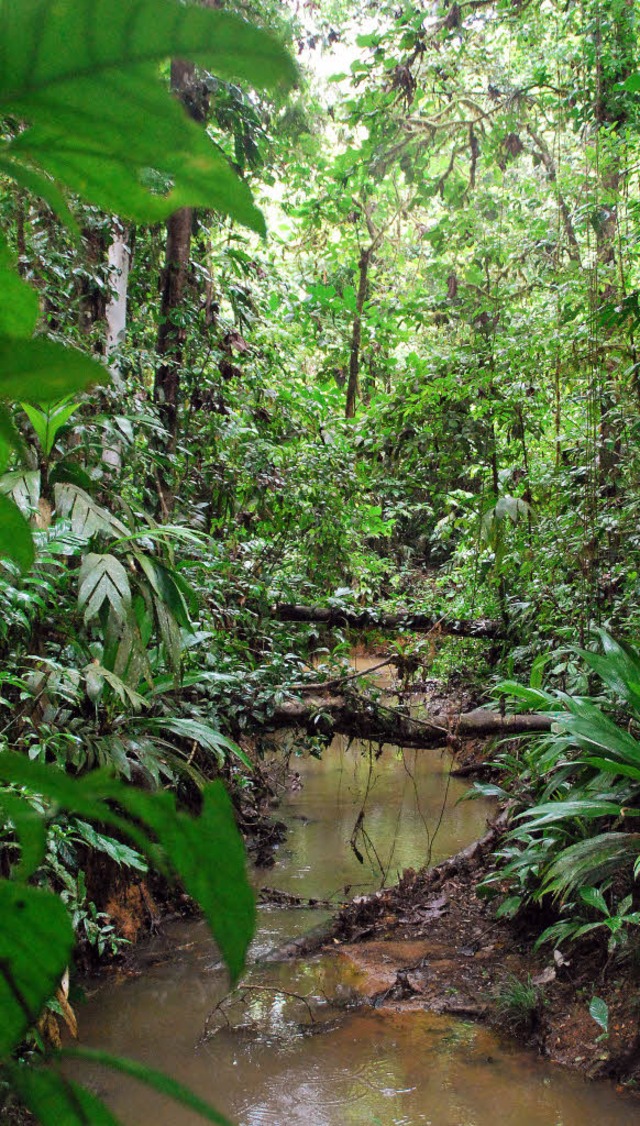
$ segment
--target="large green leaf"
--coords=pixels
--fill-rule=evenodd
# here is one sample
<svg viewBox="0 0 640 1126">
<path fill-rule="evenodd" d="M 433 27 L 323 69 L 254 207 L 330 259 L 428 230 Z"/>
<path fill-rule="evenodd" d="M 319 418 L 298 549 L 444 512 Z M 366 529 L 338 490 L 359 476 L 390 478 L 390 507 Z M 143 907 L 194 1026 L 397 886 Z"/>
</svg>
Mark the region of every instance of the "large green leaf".
<svg viewBox="0 0 640 1126">
<path fill-rule="evenodd" d="M 0 9 L 0 101 L 20 112 L 37 108 L 39 112 L 65 100 L 70 86 L 85 78 L 101 83 L 119 70 L 169 57 L 189 58 L 211 70 L 224 79 L 243 79 L 254 86 L 270 89 L 291 86 L 296 76 L 294 64 L 282 46 L 273 37 L 232 15 L 195 6 L 187 7 L 171 0 L 84 0 L 4 0 Z"/>
<path fill-rule="evenodd" d="M 106 554 L 88 553 L 83 560 L 80 572 L 78 594 L 78 605 L 83 610 L 85 623 L 97 615 L 106 601 L 119 620 L 125 618 L 131 605 L 131 592 L 128 577 L 123 565 L 114 555 Z"/>
<path fill-rule="evenodd" d="M 582 657 L 610 688 L 629 704 L 636 712 L 640 714 L 640 658 L 631 646 L 622 642 L 618 642 L 603 630 L 598 630 L 604 654 L 598 654 L 583 650 L 578 650 Z"/>
<path fill-rule="evenodd" d="M 74 942 L 73 930 L 64 905 L 54 893 L 8 881 L 0 881 L 0 1013 L 0 1058 L 15 1048 L 26 1031 L 37 1020 L 45 1003 L 55 990 L 69 961 Z"/>
<path fill-rule="evenodd" d="M 11 177 L 24 188 L 43 199 L 56 214 L 62 219 L 73 236 L 79 241 L 80 230 L 63 193 L 56 183 L 38 170 L 27 166 L 19 160 L 10 159 L 7 151 L 9 146 L 1 146 L 0 171 Z"/>
<path fill-rule="evenodd" d="M 50 455 L 59 432 L 79 406 L 78 401 L 69 403 L 67 397 L 58 403 L 50 403 L 41 407 L 26 403 L 21 403 L 21 407 L 27 415 L 35 432 L 43 452 L 46 457 Z"/>
<path fill-rule="evenodd" d="M 631 734 L 619 727 L 590 702 L 583 700 L 572 699 L 568 701 L 570 711 L 553 717 L 555 722 L 564 730 L 568 731 L 577 744 L 589 753 L 619 761 L 640 769 L 640 744 Z"/>
<path fill-rule="evenodd" d="M 51 1068 L 28 1066 L 16 1066 L 9 1069 L 8 1074 L 16 1093 L 42 1126 L 116 1126 L 120 1126 L 118 1121 L 99 1098 L 85 1088 L 70 1080 Z"/>
<path fill-rule="evenodd" d="M 264 234 L 263 216 L 253 203 L 249 187 L 234 171 L 222 152 L 166 93 L 151 74 L 132 105 L 122 106 L 132 132 L 129 136 L 106 119 L 101 128 L 95 127 L 86 137 L 70 120 L 63 133 L 37 126 L 20 135 L 9 147 L 7 155 L 25 159 L 39 165 L 74 192 L 105 210 L 139 222 L 158 222 L 180 207 L 195 206 L 213 208 Z M 165 190 L 151 192 L 144 181 L 150 179 L 150 168 L 158 172 L 158 186 Z M 127 93 L 136 84 L 127 77 Z M 151 133 L 153 144 L 141 144 Z"/>
<path fill-rule="evenodd" d="M 32 400 L 38 402 L 49 402 L 59 400 L 92 384 L 106 382 L 108 378 L 108 372 L 103 366 L 74 348 L 66 347 L 42 337 L 31 340 L 0 338 L 0 397 L 15 400 Z"/>
<path fill-rule="evenodd" d="M 252 202 L 250 191 L 202 129 L 196 126 L 159 80 L 155 64 L 169 56 L 192 59 L 224 78 L 237 78 L 263 88 L 289 87 L 295 79 L 295 66 L 276 39 L 233 15 L 162 0 L 54 0 L 6 0 L 0 10 L 0 109 L 33 124 L 5 148 L 0 158 L 45 171 L 100 207 L 142 221 L 156 221 L 182 205 L 216 207 L 261 232 L 265 228 L 261 215 Z"/>
<path fill-rule="evenodd" d="M 145 717 L 138 721 L 145 731 L 155 732 L 160 735 L 167 731 L 171 732 L 186 741 L 195 742 L 216 757 L 221 766 L 229 752 L 242 761 L 248 770 L 253 771 L 253 767 L 250 760 L 244 752 L 232 741 L 206 723 L 186 717 L 175 716 L 165 716 L 161 718 L 153 718 Z"/>
<path fill-rule="evenodd" d="M 236 826 L 231 803 L 221 782 L 212 782 L 202 789 L 202 812 L 197 819 L 176 809 L 175 796 L 168 792 L 147 793 L 126 785 L 102 771 L 94 771 L 80 778 L 72 778 L 56 767 L 29 761 L 24 755 L 6 751 L 0 753 L 0 780 L 22 786 L 42 795 L 66 811 L 115 828 L 157 867 L 179 879 L 202 907 L 234 982 L 242 971 L 255 920 L 255 899 L 247 879 L 244 846 Z"/>
<path fill-rule="evenodd" d="M 11 559 L 21 570 L 26 571 L 33 563 L 35 555 L 34 547 L 29 525 L 15 503 L 6 496 L 0 493 L 0 558 Z"/>
<path fill-rule="evenodd" d="M 181 1084 L 168 1076 L 136 1061 L 113 1056 L 102 1050 L 86 1049 L 69 1049 L 62 1053 L 65 1056 L 103 1065 L 120 1072 L 151 1087 L 162 1094 L 166 1095 L 217 1126 L 231 1126 L 230 1121 Z"/>
<path fill-rule="evenodd" d="M 544 882 L 544 890 L 556 893 L 562 893 L 585 884 L 601 882 L 630 867 L 632 863 L 640 854 L 640 834 L 610 831 L 577 842 L 564 849 L 556 858 L 546 874 Z"/>
<path fill-rule="evenodd" d="M 539 804 L 516 816 L 517 820 L 524 819 L 527 830 L 533 830 L 568 819 L 581 818 L 592 820 L 607 817 L 617 817 L 620 813 L 620 804 L 597 797 L 592 799 L 588 798 L 570 799 Z"/>
<path fill-rule="evenodd" d="M 0 236 L 0 290 L 2 297 L 0 304 L 0 338 L 31 337 L 39 315 L 39 302 L 37 292 L 20 277 L 15 268 L 15 261 L 4 240 Z"/>
<path fill-rule="evenodd" d="M 106 509 L 96 503 L 86 491 L 72 482 L 60 482 L 55 485 L 54 493 L 56 506 L 59 515 L 69 517 L 73 533 L 80 538 L 88 539 L 99 533 L 110 535 L 127 533 L 126 526 Z"/>
<path fill-rule="evenodd" d="M 42 817 L 27 798 L 10 791 L 0 791 L 0 823 L 5 826 L 10 823 L 20 844 L 20 862 L 12 872 L 12 877 L 17 881 L 27 881 L 43 861 L 46 850 L 46 827 Z"/>
<path fill-rule="evenodd" d="M 255 918 L 255 898 L 247 881 L 244 847 L 236 828 L 231 803 L 222 783 L 216 782 L 204 787 L 202 794 L 202 812 L 197 820 L 181 812 L 176 814 L 173 801 L 167 802 L 168 794 L 152 795 L 132 789 L 127 796 L 127 809 L 154 829 L 188 892 L 201 905 L 234 983 L 244 968 L 246 952 L 253 933 Z"/>
</svg>

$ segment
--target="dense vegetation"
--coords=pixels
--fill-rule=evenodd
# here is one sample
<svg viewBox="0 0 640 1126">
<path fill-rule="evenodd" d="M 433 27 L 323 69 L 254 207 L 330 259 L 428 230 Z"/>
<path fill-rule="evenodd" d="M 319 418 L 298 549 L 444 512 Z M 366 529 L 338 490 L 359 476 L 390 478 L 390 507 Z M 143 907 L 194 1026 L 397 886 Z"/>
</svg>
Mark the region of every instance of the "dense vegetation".
<svg viewBox="0 0 640 1126">
<path fill-rule="evenodd" d="M 115 953 L 123 942 L 96 896 L 96 856 L 135 875 L 151 866 L 179 879 L 204 908 L 234 976 L 241 970 L 253 909 L 220 776 L 230 784 L 237 808 L 258 784 L 242 739 L 259 730 L 316 654 L 339 663 L 350 637 L 275 620 L 280 603 L 499 621 L 500 641 L 404 636 L 394 642 L 400 659 L 442 675 L 474 670 L 477 685 L 515 706 L 553 714 L 551 736 L 501 757 L 502 795 L 517 801 L 516 821 L 485 887 L 507 915 L 538 905 L 541 937 L 556 944 L 602 932 L 612 953 L 631 941 L 640 918 L 634 881 L 640 857 L 640 659 L 630 645 L 640 625 L 640 512 L 638 179 L 640 94 L 637 10 L 625 0 L 507 0 L 415 5 L 238 6 L 239 17 L 163 1 L 112 6 L 90 0 L 4 0 L 0 7 L 2 74 L 0 387 L 0 590 L 3 927 L 0 1002 L 9 1014 L 1 1042 L 7 1077 L 45 1122 L 51 1084 L 74 1121 L 113 1121 L 56 1072 L 11 1063 L 49 1049 L 39 1011 L 60 982 L 74 942 Z M 229 862 L 207 883 L 193 851 L 204 841 Z M 232 911 L 226 892 L 230 880 L 246 889 Z M 16 952 L 28 916 L 29 950 Z"/>
</svg>

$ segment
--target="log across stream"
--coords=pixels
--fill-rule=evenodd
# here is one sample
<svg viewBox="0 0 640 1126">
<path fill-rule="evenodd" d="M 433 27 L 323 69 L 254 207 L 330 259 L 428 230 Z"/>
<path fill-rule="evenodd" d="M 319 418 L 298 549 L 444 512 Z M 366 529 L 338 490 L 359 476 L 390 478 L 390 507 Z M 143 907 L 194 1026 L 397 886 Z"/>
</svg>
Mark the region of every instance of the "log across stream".
<svg viewBox="0 0 640 1126">
<path fill-rule="evenodd" d="M 163 1068 L 214 1103 L 241 1126 L 412 1126 L 431 1123 L 435 1126 L 557 1126 L 581 1126 L 586 1121 L 625 1126 L 637 1122 L 637 1104 L 619 1099 L 608 1085 L 588 1086 L 580 1077 L 543 1064 L 499 1040 L 483 1025 L 419 1010 L 398 1012 L 393 1006 L 362 1003 L 363 976 L 357 965 L 340 951 L 286 961 L 269 961 L 269 952 L 329 918 L 329 910 L 267 904 L 259 908 L 259 926 L 244 989 L 228 997 L 217 954 L 202 922 L 171 923 L 139 955 L 135 971 L 123 971 L 88 988 L 89 999 L 78 1010 L 83 1042 Z M 280 890 L 282 903 L 313 899 L 339 901 L 392 882 L 399 870 L 450 855 L 482 835 L 491 806 L 476 802 L 456 804 L 466 785 L 449 775 L 450 755 L 439 750 L 404 751 L 388 746 L 381 755 L 367 744 L 338 737 L 320 761 L 305 756 L 294 762 L 302 785 L 288 793 L 279 812 L 290 829 L 273 868 L 256 874 L 256 883 Z M 124 1122 L 134 1126 L 194 1126 L 201 1120 L 141 1088 L 96 1070 L 92 1080 Z M 390 957 L 383 947 L 375 963 L 383 999 Z"/>
</svg>

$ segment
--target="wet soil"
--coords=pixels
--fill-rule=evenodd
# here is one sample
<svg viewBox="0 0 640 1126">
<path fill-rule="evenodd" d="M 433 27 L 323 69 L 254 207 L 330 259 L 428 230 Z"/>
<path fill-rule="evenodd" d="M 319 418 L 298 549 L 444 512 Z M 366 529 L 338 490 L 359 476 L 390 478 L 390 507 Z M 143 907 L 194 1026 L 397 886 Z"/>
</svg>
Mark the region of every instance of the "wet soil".
<svg viewBox="0 0 640 1126">
<path fill-rule="evenodd" d="M 496 918 L 496 906 L 476 894 L 476 888 L 489 866 L 489 858 L 503 828 L 499 825 L 477 846 L 426 872 L 406 871 L 397 886 L 355 900 L 337 915 L 321 946 L 350 961 L 363 974 L 359 988 L 375 1008 L 421 1009 L 481 1020 L 511 1035 L 553 1062 L 578 1069 L 591 1078 L 611 1078 L 631 1090 L 640 1084 L 640 965 L 610 965 L 600 946 L 585 944 L 574 949 L 571 958 L 558 964 L 549 948 L 536 951 L 533 943 L 545 924 L 539 919 L 517 923 Z M 609 1034 L 607 1038 L 588 1012 L 593 995 L 602 998 L 609 1006 Z M 515 982 L 531 986 L 528 1005 L 519 1002 Z"/>
</svg>

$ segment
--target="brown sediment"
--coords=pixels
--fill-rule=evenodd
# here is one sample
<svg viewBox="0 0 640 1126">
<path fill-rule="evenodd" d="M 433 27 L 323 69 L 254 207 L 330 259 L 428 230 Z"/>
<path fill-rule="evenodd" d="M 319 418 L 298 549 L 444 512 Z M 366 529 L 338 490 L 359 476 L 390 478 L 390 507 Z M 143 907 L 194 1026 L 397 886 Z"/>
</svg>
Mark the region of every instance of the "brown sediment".
<svg viewBox="0 0 640 1126">
<path fill-rule="evenodd" d="M 481 840 L 428 871 L 406 871 L 397 886 L 354 900 L 338 914 L 328 928 L 294 953 L 309 953 L 313 948 L 333 951 L 360 971 L 359 989 L 366 1003 L 388 1010 L 421 1009 L 473 1019 L 484 1020 L 553 1061 L 579 1070 L 592 1078 L 609 1078 L 632 1088 L 640 1081 L 640 969 L 628 966 L 613 968 L 600 947 L 592 943 L 576 947 L 570 959 L 556 961 L 550 948 L 534 950 L 534 942 L 543 927 L 540 919 L 522 923 L 496 918 L 496 904 L 478 896 L 476 887 L 488 870 L 490 855 L 506 825 L 504 813 Z M 534 987 L 534 1004 L 527 1010 L 505 1010 L 505 999 L 516 980 Z M 609 1035 L 606 1039 L 588 1011 L 592 996 L 600 996 L 609 1007 Z"/>
</svg>

